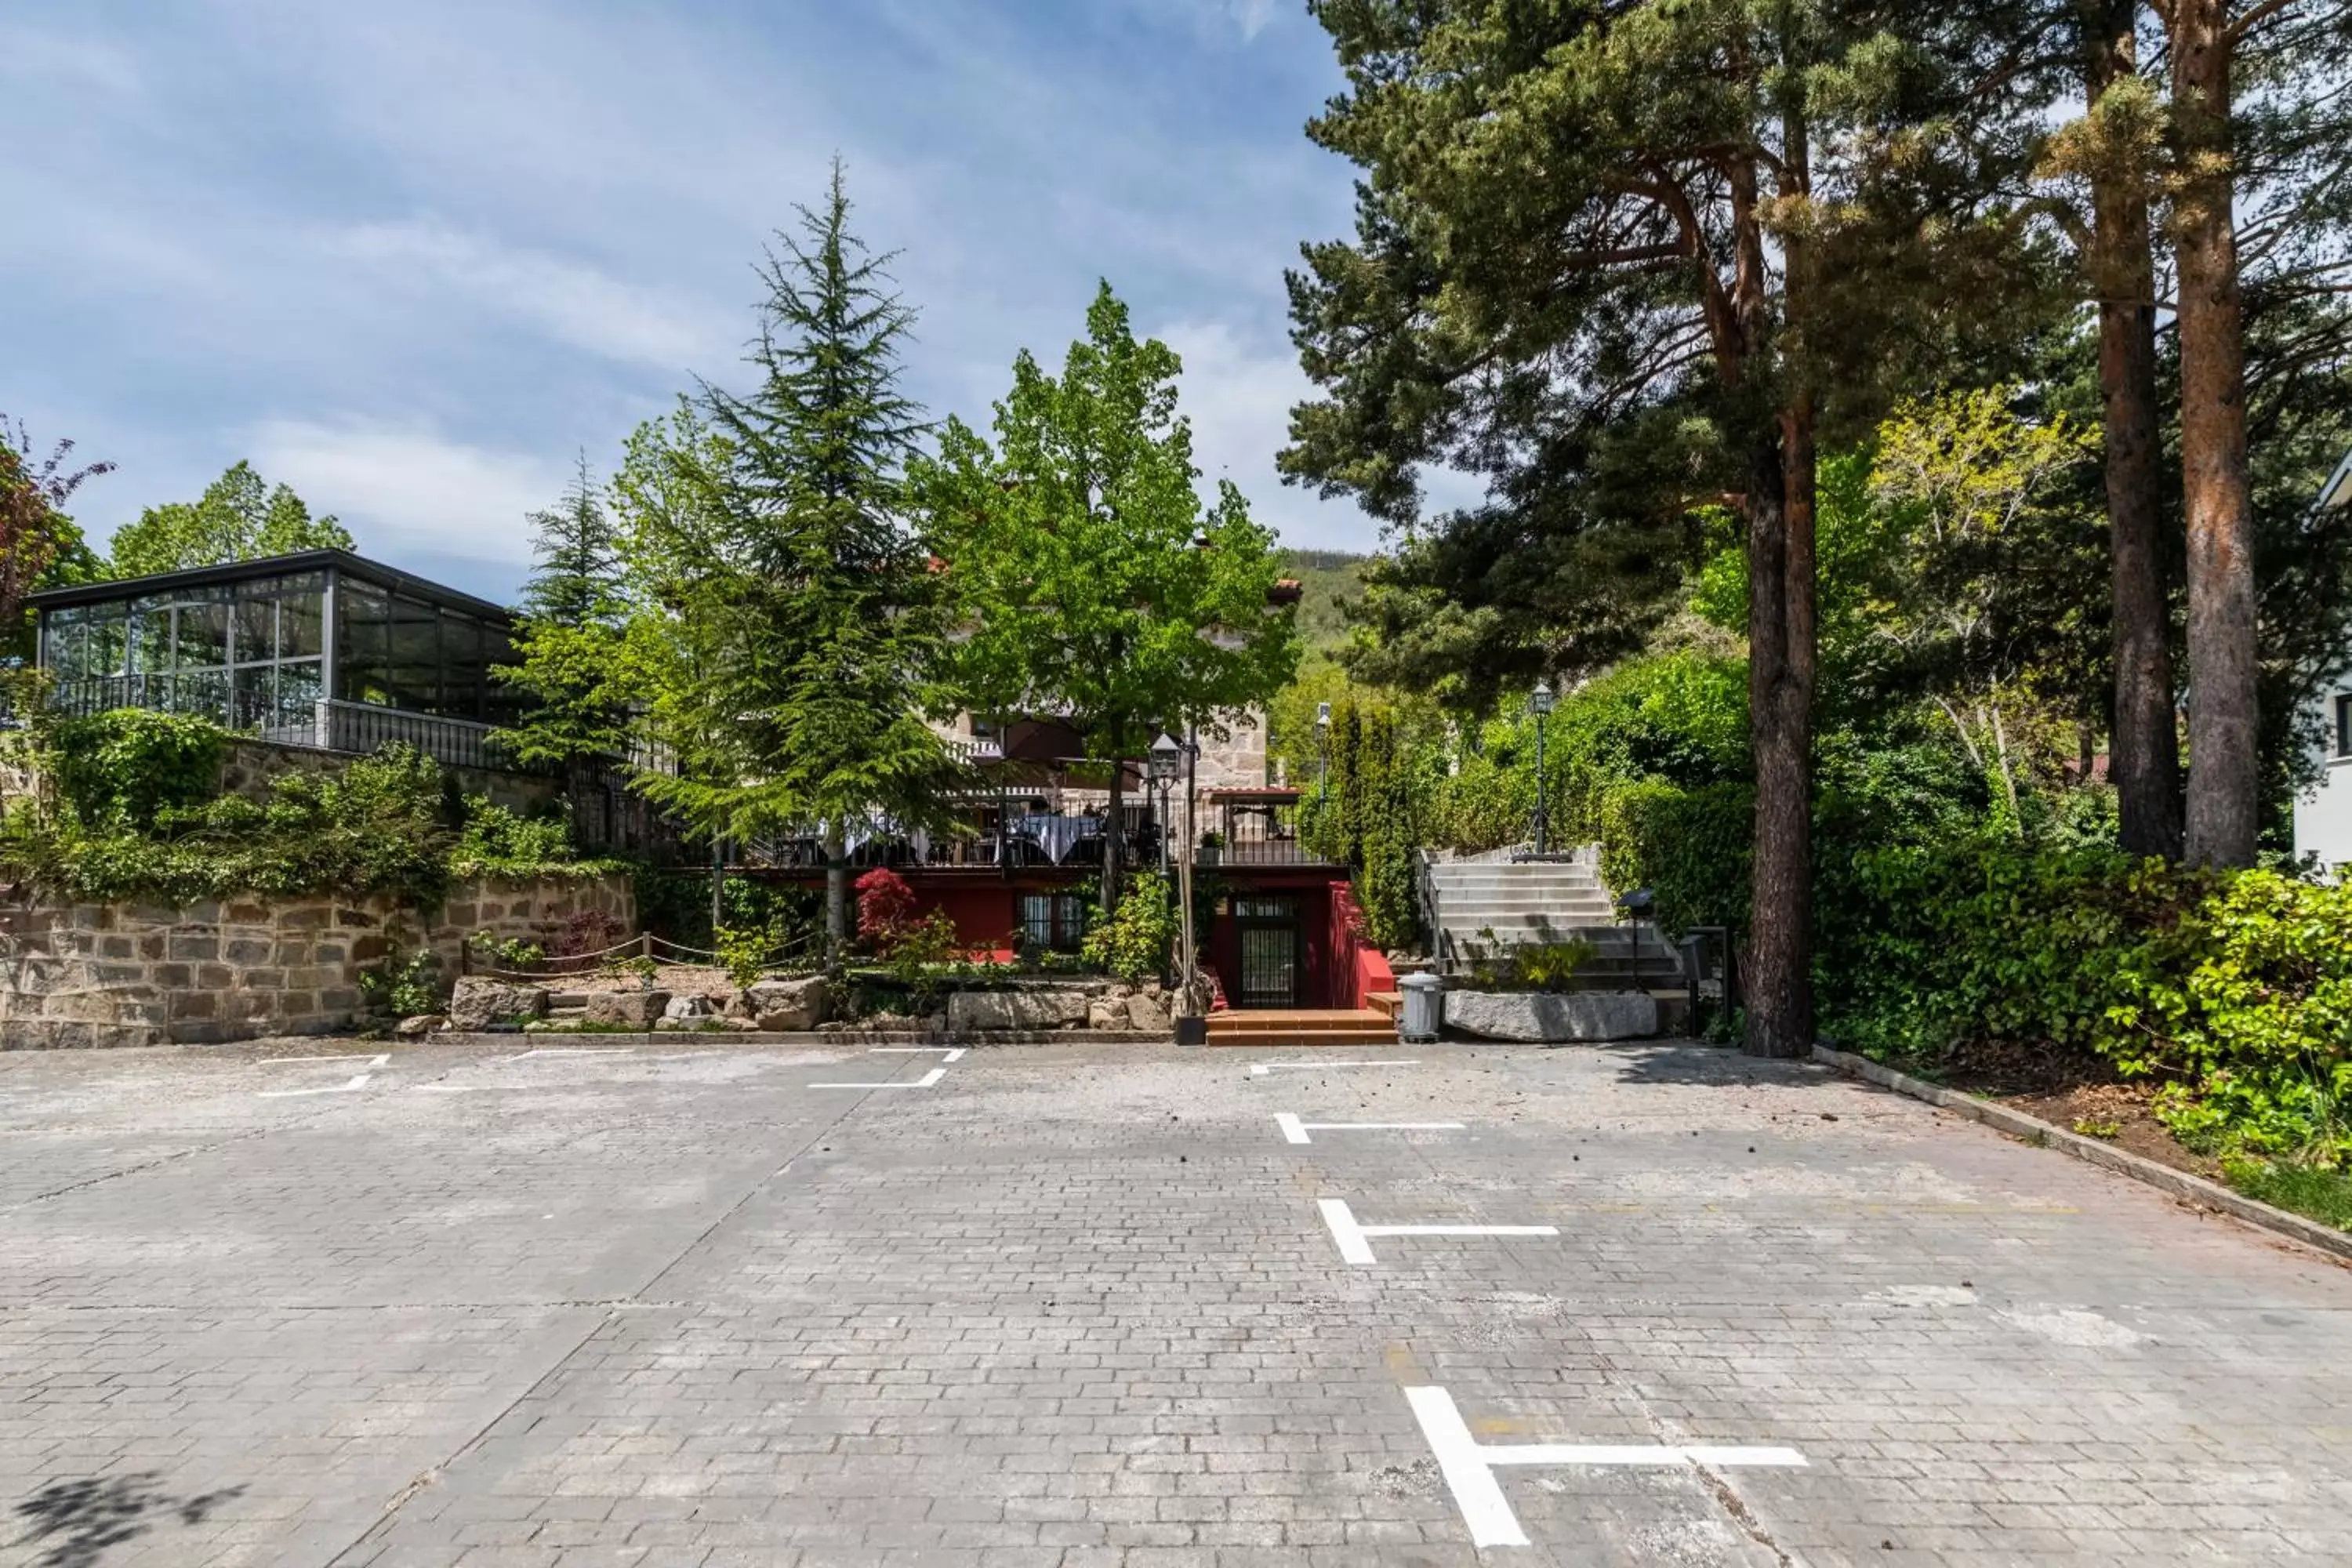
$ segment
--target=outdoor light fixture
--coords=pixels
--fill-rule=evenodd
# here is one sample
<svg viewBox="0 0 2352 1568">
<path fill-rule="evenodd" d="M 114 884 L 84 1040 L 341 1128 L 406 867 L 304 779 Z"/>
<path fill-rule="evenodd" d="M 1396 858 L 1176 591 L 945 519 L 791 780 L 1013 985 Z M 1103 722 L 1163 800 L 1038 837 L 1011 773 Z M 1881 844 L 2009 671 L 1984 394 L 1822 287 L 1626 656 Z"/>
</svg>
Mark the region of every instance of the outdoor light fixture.
<svg viewBox="0 0 2352 1568">
<path fill-rule="evenodd" d="M 1533 826 L 1536 857 L 1542 858 L 1548 853 L 1548 818 L 1544 774 L 1546 719 L 1555 706 L 1556 695 L 1548 683 L 1539 680 L 1529 696 L 1528 705 L 1537 721 L 1536 773 L 1536 799 L 1533 818 Z"/>
<path fill-rule="evenodd" d="M 1159 789 L 1158 836 L 1161 875 L 1165 876 L 1169 868 L 1170 842 L 1169 823 L 1171 789 L 1181 775 L 1185 746 L 1163 731 L 1150 747 L 1148 761 L 1148 778 Z"/>
<path fill-rule="evenodd" d="M 1318 753 L 1318 805 L 1328 799 L 1328 741 L 1331 721 L 1331 704 L 1328 701 L 1318 703 L 1315 723 Z"/>
</svg>

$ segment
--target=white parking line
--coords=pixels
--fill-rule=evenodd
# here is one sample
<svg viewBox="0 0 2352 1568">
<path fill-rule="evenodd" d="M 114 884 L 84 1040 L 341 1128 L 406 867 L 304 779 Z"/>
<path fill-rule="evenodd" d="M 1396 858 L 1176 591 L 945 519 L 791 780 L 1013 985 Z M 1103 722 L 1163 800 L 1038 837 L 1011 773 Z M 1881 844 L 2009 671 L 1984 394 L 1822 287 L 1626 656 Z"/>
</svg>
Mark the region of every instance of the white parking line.
<svg viewBox="0 0 2352 1568">
<path fill-rule="evenodd" d="M 361 1062 L 360 1058 L 347 1053 L 340 1054 L 289 1058 L 259 1058 L 254 1065 L 261 1067 L 331 1062 L 356 1062 L 370 1068 L 380 1068 L 389 1064 L 389 1054 L 379 1054 Z"/>
<path fill-rule="evenodd" d="M 1794 1448 L 1766 1447 L 1533 1444 L 1486 1446 L 1475 1442 L 1448 1392 L 1436 1386 L 1408 1386 L 1404 1392 L 1476 1547 L 1523 1546 L 1530 1544 L 1493 1474 L 1497 1466 L 1646 1467 L 1696 1464 L 1725 1468 L 1806 1468 L 1807 1460 Z"/>
<path fill-rule="evenodd" d="M 934 1086 L 945 1077 L 944 1068 L 933 1068 L 920 1079 L 910 1081 L 861 1082 L 814 1082 L 806 1086 L 812 1089 L 927 1089 Z"/>
<path fill-rule="evenodd" d="M 258 1098 L 293 1098 L 358 1092 L 364 1089 L 371 1080 L 373 1074 L 362 1073 L 354 1076 L 340 1086 L 290 1090 L 259 1091 Z"/>
<path fill-rule="evenodd" d="M 538 1058 L 570 1058 L 633 1055 L 636 1047 L 552 1047 L 549 1048 L 535 1048 L 510 1056 L 495 1058 L 500 1061 L 510 1062 Z"/>
<path fill-rule="evenodd" d="M 868 1054 L 927 1054 L 944 1051 L 943 1062 L 951 1064 L 961 1059 L 966 1053 L 967 1047 L 881 1047 L 868 1048 Z"/>
<path fill-rule="evenodd" d="M 1414 1066 L 1420 1065 L 1417 1058 L 1368 1060 L 1327 1060 L 1285 1061 L 1252 1064 L 1249 1068 L 1251 1076 L 1265 1076 L 1278 1068 L 1339 1068 Z"/>
<path fill-rule="evenodd" d="M 1465 1124 L 1456 1121 L 1403 1122 L 1394 1123 L 1356 1122 L 1305 1122 L 1294 1113 L 1276 1113 L 1275 1118 L 1286 1141 L 1293 1144 L 1310 1144 L 1310 1131 L 1464 1131 Z"/>
<path fill-rule="evenodd" d="M 1558 1236 L 1558 1228 L 1550 1226 L 1362 1226 L 1356 1221 L 1347 1203 L 1338 1199 L 1318 1200 L 1319 1209 L 1344 1262 L 1356 1267 L 1375 1266 L 1378 1260 L 1366 1241 L 1369 1237 L 1405 1236 Z"/>
</svg>

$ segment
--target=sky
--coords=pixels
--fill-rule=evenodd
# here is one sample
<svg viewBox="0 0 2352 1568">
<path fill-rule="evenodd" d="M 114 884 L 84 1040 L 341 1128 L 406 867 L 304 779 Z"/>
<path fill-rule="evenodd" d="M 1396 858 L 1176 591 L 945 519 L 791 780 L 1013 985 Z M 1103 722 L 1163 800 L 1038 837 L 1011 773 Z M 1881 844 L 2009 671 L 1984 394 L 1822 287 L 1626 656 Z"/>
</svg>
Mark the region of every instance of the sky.
<svg viewBox="0 0 2352 1568">
<path fill-rule="evenodd" d="M 239 458 L 346 522 L 367 554 L 492 597 L 509 598 L 529 565 L 529 513 L 558 497 L 580 455 L 607 472 L 627 432 L 703 378 L 741 387 L 761 248 L 844 159 L 858 226 L 920 314 L 907 386 L 935 413 L 983 423 L 1022 347 L 1057 365 L 1100 278 L 1129 300 L 1137 326 L 1176 347 L 1205 483 L 1229 476 L 1290 546 L 1372 549 L 1378 531 L 1356 507 L 1280 484 L 1272 462 L 1305 384 L 1288 340 L 1283 275 L 1301 243 L 1350 231 L 1351 170 L 1306 141 L 1301 127 L 1340 82 L 1326 37 L 1297 0 L 409 0 L 393 5 L 289 0 L 15 0 L 0 22 L 0 406 L 43 452 L 60 436 L 120 468 L 84 489 L 73 510 L 96 543 L 150 504 L 189 499 Z"/>
</svg>

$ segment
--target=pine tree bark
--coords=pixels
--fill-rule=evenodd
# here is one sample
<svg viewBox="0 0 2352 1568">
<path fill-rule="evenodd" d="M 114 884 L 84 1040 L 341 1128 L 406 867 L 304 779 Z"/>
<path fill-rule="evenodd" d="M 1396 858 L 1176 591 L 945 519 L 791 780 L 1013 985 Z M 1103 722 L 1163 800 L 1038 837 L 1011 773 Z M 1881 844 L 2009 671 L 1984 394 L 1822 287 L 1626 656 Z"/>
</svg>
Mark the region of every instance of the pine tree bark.
<svg viewBox="0 0 2352 1568">
<path fill-rule="evenodd" d="M 1749 651 L 1751 743 L 1756 779 L 1752 910 L 1748 970 L 1743 981 L 1747 1007 L 1746 1051 L 1759 1057 L 1789 1058 L 1809 1056 L 1813 1042 L 1811 899 L 1811 735 L 1815 642 L 1812 627 L 1814 457 L 1811 409 L 1801 401 L 1783 416 L 1779 432 L 1758 444 L 1751 456 L 1747 546 L 1750 577 Z"/>
<path fill-rule="evenodd" d="M 1124 763 L 1118 754 L 1124 751 L 1125 729 L 1123 723 L 1115 731 L 1109 794 L 1108 815 L 1105 828 L 1100 909 L 1104 919 L 1115 914 L 1120 894 L 1123 855 L 1123 805 Z"/>
<path fill-rule="evenodd" d="M 2244 345 L 2234 231 L 2231 76 L 2233 50 L 2225 0 L 2174 0 L 2166 14 L 2172 62 L 2172 105 L 2183 170 L 2174 216 L 2181 371 L 2181 437 L 2188 552 L 2189 741 L 2185 847 L 2189 861 L 2206 866 L 2247 866 L 2254 859 L 2259 805 L 2257 735 L 2257 616 L 2244 390 Z"/>
<path fill-rule="evenodd" d="M 2110 777 L 2117 792 L 2121 847 L 2133 855 L 2179 858 L 2183 847 L 2182 802 L 2161 504 L 2162 450 L 2159 425 L 2152 240 L 2147 196 L 2128 175 L 2105 172 L 2092 179 L 2093 222 L 2084 262 L 2097 296 L 2106 509 L 2110 526 L 2115 679 Z M 2140 0 L 2079 0 L 2086 100 L 2095 106 L 2112 85 L 2137 75 L 2136 26 Z"/>
<path fill-rule="evenodd" d="M 850 881 L 845 835 L 837 825 L 826 826 L 822 839 L 826 868 L 826 902 L 825 906 L 826 963 L 828 972 L 837 972 L 844 968 L 852 927 L 850 914 Z"/>
</svg>

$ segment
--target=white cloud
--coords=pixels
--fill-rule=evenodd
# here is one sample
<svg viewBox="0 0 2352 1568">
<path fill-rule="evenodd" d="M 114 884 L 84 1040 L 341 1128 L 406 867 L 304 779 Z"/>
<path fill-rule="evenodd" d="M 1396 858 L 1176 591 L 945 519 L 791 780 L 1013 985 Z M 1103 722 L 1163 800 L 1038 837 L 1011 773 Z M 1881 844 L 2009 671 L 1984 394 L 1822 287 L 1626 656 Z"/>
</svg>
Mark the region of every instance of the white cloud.
<svg viewBox="0 0 2352 1568">
<path fill-rule="evenodd" d="M 630 285 L 593 268 L 544 253 L 514 247 L 427 219 L 403 223 L 364 225 L 339 233 L 328 242 L 331 252 L 406 279 L 430 281 L 535 327 L 556 340 L 612 359 L 676 372 L 727 353 L 734 336 L 719 314 L 654 289 Z"/>
<path fill-rule="evenodd" d="M 1276 14 L 1276 0 L 1226 0 L 1225 9 L 1239 26 L 1245 41 L 1252 41 L 1272 23 Z"/>
<path fill-rule="evenodd" d="M 1229 478 L 1248 500 L 1255 519 L 1276 529 L 1289 546 L 1368 550 L 1377 543 L 1377 525 L 1353 506 L 1320 503 L 1307 492 L 1283 484 L 1274 457 L 1287 442 L 1289 410 L 1312 394 L 1310 385 L 1289 350 L 1265 353 L 1250 345 L 1229 325 L 1217 321 L 1175 322 L 1153 333 L 1182 357 L 1179 410 L 1192 423 L 1195 463 L 1202 469 L 1203 495 L 1213 495 L 1217 480 Z"/>
<path fill-rule="evenodd" d="M 358 420 L 331 423 L 279 419 L 262 422 L 250 435 L 254 466 L 272 481 L 289 483 L 316 512 L 336 513 L 352 531 L 362 552 L 394 562 L 427 555 L 511 566 L 529 560 L 530 534 L 526 514 L 553 502 L 570 476 L 536 455 L 487 448 L 449 440 L 425 429 Z"/>
</svg>

